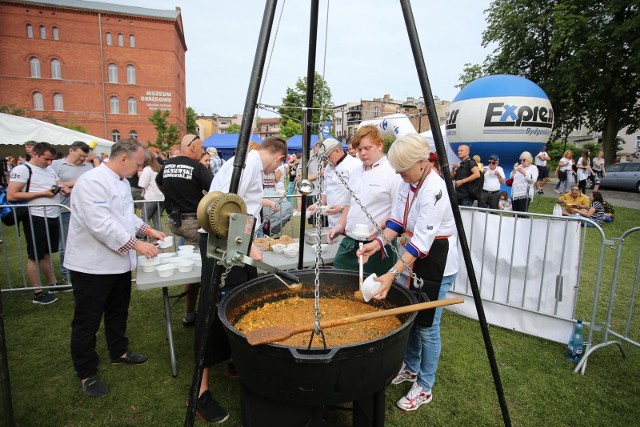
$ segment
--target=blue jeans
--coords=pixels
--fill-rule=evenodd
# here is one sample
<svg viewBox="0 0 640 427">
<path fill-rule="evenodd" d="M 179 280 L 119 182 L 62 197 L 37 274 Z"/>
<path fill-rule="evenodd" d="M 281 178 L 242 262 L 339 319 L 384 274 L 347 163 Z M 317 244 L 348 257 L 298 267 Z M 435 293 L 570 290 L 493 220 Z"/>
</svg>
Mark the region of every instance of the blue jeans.
<svg viewBox="0 0 640 427">
<path fill-rule="evenodd" d="M 473 206 L 474 200 L 472 197 L 465 197 L 463 198 L 459 198 L 458 201 L 459 206 Z"/>
<path fill-rule="evenodd" d="M 443 308 L 439 306 L 436 310 L 432 326 L 428 327 L 421 326 L 414 324 L 410 332 L 407 348 L 405 351 L 404 360 L 407 370 L 418 374 L 417 379 L 417 383 L 426 391 L 430 390 L 434 385 L 441 349 L 440 322 Z M 455 281 L 457 274 L 453 274 L 448 276 L 444 276 L 442 279 L 438 300 L 444 299 L 446 295 Z"/>
<path fill-rule="evenodd" d="M 69 228 L 70 218 L 71 212 L 61 209 L 60 218 L 61 222 L 60 239 L 60 271 L 64 280 L 69 279 L 70 274 L 68 270 L 63 266 L 68 232 Z"/>
</svg>

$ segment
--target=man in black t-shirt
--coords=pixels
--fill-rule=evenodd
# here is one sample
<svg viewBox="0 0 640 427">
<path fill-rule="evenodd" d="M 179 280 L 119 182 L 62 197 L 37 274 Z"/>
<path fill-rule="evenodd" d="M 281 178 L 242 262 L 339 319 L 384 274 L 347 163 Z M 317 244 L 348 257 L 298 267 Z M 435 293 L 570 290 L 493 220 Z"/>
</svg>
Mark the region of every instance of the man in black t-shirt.
<svg viewBox="0 0 640 427">
<path fill-rule="evenodd" d="M 470 150 L 468 145 L 460 145 L 458 149 L 458 156 L 462 161 L 459 163 L 453 163 L 451 173 L 451 179 L 455 181 L 454 184 L 456 188 L 456 194 L 459 206 L 472 206 L 476 196 L 474 189 L 477 184 L 475 181 L 480 178 L 480 172 L 476 162 L 470 158 Z"/>
<path fill-rule="evenodd" d="M 185 238 L 186 244 L 193 245 L 197 254 L 200 236 L 197 231 L 199 227 L 196 215 L 198 205 L 204 194 L 208 193 L 213 177 L 211 170 L 199 162 L 203 154 L 202 142 L 197 135 L 189 134 L 182 138 L 181 144 L 180 155 L 166 160 L 156 177 L 156 183 L 165 196 L 165 207 L 169 215 L 169 227 L 174 234 Z M 198 294 L 198 284 L 187 284 L 185 287 L 186 313 L 183 319 L 183 326 L 192 326 L 195 322 L 195 310 Z"/>
</svg>

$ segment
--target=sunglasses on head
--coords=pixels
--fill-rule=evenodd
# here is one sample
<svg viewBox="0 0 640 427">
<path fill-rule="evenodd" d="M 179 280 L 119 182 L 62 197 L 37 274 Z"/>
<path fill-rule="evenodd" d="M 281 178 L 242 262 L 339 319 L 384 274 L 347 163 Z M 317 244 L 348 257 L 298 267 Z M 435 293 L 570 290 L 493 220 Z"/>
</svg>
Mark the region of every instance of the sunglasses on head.
<svg viewBox="0 0 640 427">
<path fill-rule="evenodd" d="M 196 140 L 200 138 L 197 134 L 188 144 L 187 147 L 188 147 Z"/>
</svg>

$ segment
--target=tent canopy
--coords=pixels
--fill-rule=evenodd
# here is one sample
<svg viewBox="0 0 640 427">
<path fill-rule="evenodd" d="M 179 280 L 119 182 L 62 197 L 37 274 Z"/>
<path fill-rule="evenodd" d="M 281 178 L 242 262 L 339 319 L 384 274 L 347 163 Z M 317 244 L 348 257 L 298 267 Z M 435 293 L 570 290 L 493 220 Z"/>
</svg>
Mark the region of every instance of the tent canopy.
<svg viewBox="0 0 640 427">
<path fill-rule="evenodd" d="M 287 140 L 287 144 L 288 152 L 291 153 L 302 152 L 302 135 L 298 134 L 293 136 Z M 317 142 L 319 138 L 317 134 L 312 134 L 311 137 L 310 147 L 313 148 Z M 342 143 L 343 149 L 347 150 L 347 145 L 343 144 Z M 333 138 L 330 134 L 328 137 Z"/>
<path fill-rule="evenodd" d="M 213 134 L 203 141 L 203 147 L 206 148 L 212 147 L 216 148 L 220 157 L 224 159 L 228 159 L 234 155 L 237 148 L 239 138 L 239 134 L 235 133 L 229 134 Z M 260 144 L 263 140 L 257 136 L 252 134 L 250 140 Z"/>
<path fill-rule="evenodd" d="M 76 141 L 82 141 L 90 145 L 95 142 L 94 152 L 98 154 L 103 152 L 109 153 L 113 142 L 97 137 L 69 129 L 36 119 L 17 116 L 0 113 L 0 145 L 21 145 L 28 141 L 46 142 L 56 145 L 70 145 Z"/>
</svg>

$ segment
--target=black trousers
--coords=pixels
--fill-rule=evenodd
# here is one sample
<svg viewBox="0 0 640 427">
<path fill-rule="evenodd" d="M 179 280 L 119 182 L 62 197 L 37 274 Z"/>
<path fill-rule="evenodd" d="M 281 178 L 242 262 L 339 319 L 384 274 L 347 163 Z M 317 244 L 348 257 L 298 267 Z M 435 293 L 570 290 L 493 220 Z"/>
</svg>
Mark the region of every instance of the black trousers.
<svg viewBox="0 0 640 427">
<path fill-rule="evenodd" d="M 104 314 L 105 335 L 111 360 L 118 358 L 128 352 L 128 339 L 126 335 L 128 312 L 131 296 L 131 272 L 108 275 L 97 275 L 71 271 L 71 278 L 74 294 L 74 315 L 72 323 L 71 342 L 71 354 L 75 370 L 79 379 L 84 379 L 96 374 L 99 361 L 99 357 L 96 351 L 96 336 Z"/>
<path fill-rule="evenodd" d="M 449 247 L 448 239 L 439 239 L 434 240 L 428 254 L 425 258 L 420 258 L 415 261 L 413 267 L 413 272 L 424 281 L 421 293 L 425 293 L 430 302 L 438 300 L 439 293 L 446 264 Z M 416 318 L 415 323 L 421 326 L 432 327 L 436 309 L 420 310 Z M 419 291 L 418 296 L 419 303 L 427 301 L 421 296 Z M 412 278 L 410 288 L 417 292 L 414 282 Z"/>
</svg>

